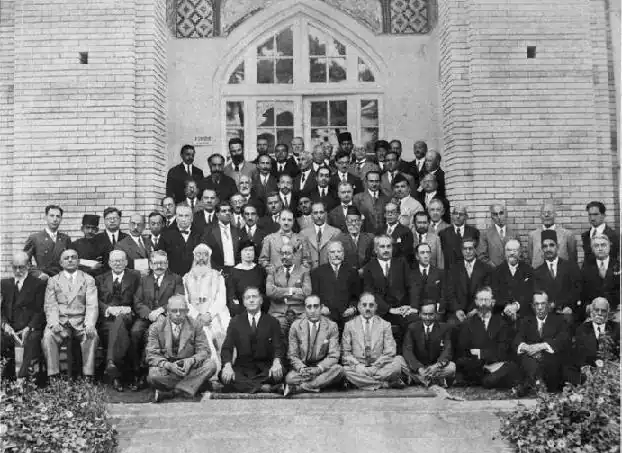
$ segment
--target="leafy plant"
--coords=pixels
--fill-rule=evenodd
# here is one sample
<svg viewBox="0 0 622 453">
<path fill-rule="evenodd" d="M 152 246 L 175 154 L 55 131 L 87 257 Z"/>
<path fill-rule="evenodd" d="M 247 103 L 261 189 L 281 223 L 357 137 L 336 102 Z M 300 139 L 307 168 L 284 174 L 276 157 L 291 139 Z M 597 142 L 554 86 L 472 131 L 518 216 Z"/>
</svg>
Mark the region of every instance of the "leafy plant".
<svg viewBox="0 0 622 453">
<path fill-rule="evenodd" d="M 115 450 L 117 443 L 117 432 L 109 421 L 106 406 L 106 394 L 102 388 L 82 380 L 78 381 L 57 380 L 45 388 L 39 389 L 29 381 L 5 384 L 0 392 L 2 403 L 0 430 L 2 437 L 0 444 L 0 452 L 12 453 L 23 452 L 76 453 L 107 453 Z"/>
</svg>

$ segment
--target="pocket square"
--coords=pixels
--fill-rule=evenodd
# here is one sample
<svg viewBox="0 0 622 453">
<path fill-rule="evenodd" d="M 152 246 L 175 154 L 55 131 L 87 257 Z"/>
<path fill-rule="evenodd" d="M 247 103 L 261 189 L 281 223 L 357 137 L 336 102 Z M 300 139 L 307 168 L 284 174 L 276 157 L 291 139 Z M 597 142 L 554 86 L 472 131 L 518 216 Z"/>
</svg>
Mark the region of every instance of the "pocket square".
<svg viewBox="0 0 622 453">
<path fill-rule="evenodd" d="M 438 280 L 434 282 L 436 283 L 434 284 L 438 284 L 436 285 L 440 284 L 440 280 Z"/>
<path fill-rule="evenodd" d="M 401 238 L 397 238 L 396 243 L 401 243 L 402 241 L 402 239 Z"/>
</svg>

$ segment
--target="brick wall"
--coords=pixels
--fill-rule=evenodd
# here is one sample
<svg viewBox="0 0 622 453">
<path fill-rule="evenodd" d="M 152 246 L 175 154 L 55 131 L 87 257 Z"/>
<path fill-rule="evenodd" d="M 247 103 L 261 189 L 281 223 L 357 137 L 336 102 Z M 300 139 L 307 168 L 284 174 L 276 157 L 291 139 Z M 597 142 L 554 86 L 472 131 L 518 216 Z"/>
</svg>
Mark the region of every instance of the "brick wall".
<svg viewBox="0 0 622 453">
<path fill-rule="evenodd" d="M 608 75 L 606 13 L 604 0 L 541 0 L 503 1 L 479 0 L 441 0 L 439 7 L 441 42 L 441 89 L 448 195 L 452 202 L 466 201 L 477 227 L 483 228 L 489 224 L 488 205 L 495 200 L 506 200 L 511 222 L 524 236 L 539 222 L 539 207 L 544 200 L 553 200 L 558 208 L 558 222 L 579 234 L 588 227 L 584 206 L 591 199 L 601 200 L 611 209 L 610 222 L 617 225 L 619 206 L 617 173 L 618 165 L 616 148 L 611 144 L 612 114 Z M 526 46 L 536 46 L 536 59 L 526 59 Z"/>
<path fill-rule="evenodd" d="M 13 145 L 16 151 L 12 157 L 12 200 L 3 206 L 3 250 L 8 253 L 20 248 L 28 234 L 43 227 L 43 207 L 48 203 L 58 203 L 66 210 L 62 228 L 74 238 L 80 237 L 80 219 L 84 213 L 101 213 L 106 206 L 115 205 L 127 213 L 136 210 L 149 211 L 163 191 L 166 89 L 165 45 L 169 33 L 166 27 L 165 1 L 125 0 L 100 0 L 85 2 L 74 0 L 45 1 L 37 0 L 30 2 L 14 2 L 13 43 L 10 47 L 14 55 Z M 10 16 L 6 15 L 3 2 L 2 31 L 11 34 Z M 88 64 L 80 64 L 79 52 L 88 52 Z M 11 57 L 10 52 L 4 52 L 5 39 L 2 39 L 3 57 Z M 6 256 L 2 262 L 6 271 Z"/>
</svg>

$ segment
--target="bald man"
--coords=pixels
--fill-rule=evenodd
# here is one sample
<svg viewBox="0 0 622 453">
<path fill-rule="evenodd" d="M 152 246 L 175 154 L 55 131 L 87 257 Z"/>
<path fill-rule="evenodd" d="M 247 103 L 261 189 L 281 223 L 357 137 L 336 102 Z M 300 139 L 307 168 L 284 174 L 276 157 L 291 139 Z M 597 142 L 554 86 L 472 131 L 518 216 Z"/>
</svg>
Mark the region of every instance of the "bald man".
<svg viewBox="0 0 622 453">
<path fill-rule="evenodd" d="M 135 355 L 130 354 L 130 348 L 138 349 L 140 345 L 132 345 L 130 333 L 135 317 L 132 309 L 135 296 L 140 285 L 140 274 L 127 268 L 127 259 L 125 253 L 120 250 L 113 250 L 109 256 L 109 265 L 111 270 L 97 277 L 96 282 L 99 303 L 100 321 L 99 329 L 103 345 L 107 348 L 106 359 L 106 372 L 111 379 L 113 388 L 118 391 L 123 391 L 122 377 L 130 371 L 134 370 L 137 364 L 130 363 Z"/>
<path fill-rule="evenodd" d="M 41 344 L 42 332 L 45 322 L 43 307 L 45 288 L 45 283 L 39 279 L 29 274 L 30 260 L 27 252 L 17 252 L 13 257 L 11 265 L 12 271 L 12 277 L 1 279 L 1 296 L 2 302 L 0 306 L 1 312 L 1 347 L 0 351 L 2 358 L 8 360 L 3 369 L 3 378 L 11 380 L 16 377 L 21 378 L 26 377 L 29 367 L 33 361 L 39 361 L 42 357 Z M 15 346 L 23 346 L 23 358 L 20 368 L 16 371 L 15 364 Z"/>
<path fill-rule="evenodd" d="M 133 214 L 129 220 L 129 235 L 116 244 L 115 249 L 124 251 L 128 261 L 128 268 L 139 270 L 142 276 L 149 274 L 149 265 L 148 261 L 150 254 L 154 249 L 153 243 L 148 235 L 143 236 L 146 224 L 144 215 L 139 214 Z"/>
</svg>

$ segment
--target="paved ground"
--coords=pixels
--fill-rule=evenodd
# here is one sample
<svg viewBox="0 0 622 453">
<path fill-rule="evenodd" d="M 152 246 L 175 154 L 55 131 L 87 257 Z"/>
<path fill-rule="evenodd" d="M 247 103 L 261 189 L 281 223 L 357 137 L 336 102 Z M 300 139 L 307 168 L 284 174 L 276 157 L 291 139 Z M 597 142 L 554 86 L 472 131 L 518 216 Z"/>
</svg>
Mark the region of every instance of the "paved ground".
<svg viewBox="0 0 622 453">
<path fill-rule="evenodd" d="M 111 411 L 120 434 L 120 451 L 124 453 L 201 453 L 205 452 L 242 453 L 252 452 L 333 453 L 395 453 L 399 452 L 436 453 L 508 452 L 510 448 L 498 437 L 499 419 L 496 413 L 514 408 L 516 401 L 479 401 L 459 402 L 433 398 L 342 398 L 338 399 L 251 400 L 205 400 L 197 403 L 175 402 L 164 404 L 111 404 Z"/>
</svg>

